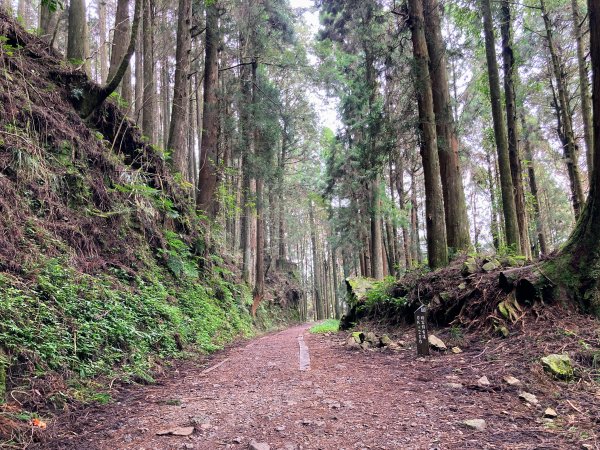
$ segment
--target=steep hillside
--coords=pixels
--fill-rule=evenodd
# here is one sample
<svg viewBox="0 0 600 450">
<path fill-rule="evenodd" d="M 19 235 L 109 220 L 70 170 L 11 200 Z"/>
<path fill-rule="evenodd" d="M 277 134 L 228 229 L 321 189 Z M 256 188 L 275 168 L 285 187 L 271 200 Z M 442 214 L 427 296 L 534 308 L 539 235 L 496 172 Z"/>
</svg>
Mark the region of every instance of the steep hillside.
<svg viewBox="0 0 600 450">
<path fill-rule="evenodd" d="M 9 398 L 0 415 L 0 437 L 5 444 L 17 439 L 18 424 L 30 420 L 32 411 L 49 405 L 64 410 L 71 401 L 106 401 L 110 394 L 101 381 L 92 382 L 88 379 L 109 374 L 112 379 L 150 380 L 161 358 L 176 356 L 188 351 L 210 351 L 255 329 L 248 309 L 252 300 L 249 290 L 240 284 L 230 257 L 207 252 L 202 225 L 186 192 L 190 187 L 169 172 L 166 153 L 147 145 L 137 129 L 112 102 L 107 102 L 92 124 L 84 122 L 73 108 L 84 89 L 94 88 L 82 72 L 72 68 L 36 38 L 24 31 L 0 9 L 0 399 Z M 270 325 L 276 316 L 262 309 L 259 313 L 260 323 Z M 281 321 L 287 320 L 282 307 L 278 309 Z"/>
</svg>

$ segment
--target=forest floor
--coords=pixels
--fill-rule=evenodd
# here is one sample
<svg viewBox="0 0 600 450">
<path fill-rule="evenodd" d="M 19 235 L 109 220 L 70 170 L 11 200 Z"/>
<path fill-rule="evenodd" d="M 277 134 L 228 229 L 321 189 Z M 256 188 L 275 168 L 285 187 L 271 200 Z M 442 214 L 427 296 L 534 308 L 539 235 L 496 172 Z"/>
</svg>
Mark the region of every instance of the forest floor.
<svg viewBox="0 0 600 450">
<path fill-rule="evenodd" d="M 493 338 L 476 335 L 461 337 L 463 353 L 437 353 L 425 358 L 418 358 L 411 343 L 394 351 L 354 351 L 345 346 L 346 333 L 318 335 L 308 333 L 309 324 L 265 336 L 220 352 L 201 362 L 186 362 L 156 385 L 123 388 L 113 404 L 93 407 L 53 421 L 40 448 L 84 449 L 299 449 L 513 449 L 600 448 L 600 386 L 597 381 L 581 379 L 571 383 L 551 381 L 535 362 L 539 353 L 567 347 L 578 340 L 581 332 L 597 333 L 598 322 L 573 313 L 551 322 L 529 323 L 526 329 L 507 339 Z M 471 429 L 462 423 L 470 419 L 484 419 L 488 425 L 482 432 Z M 536 394 L 539 405 L 530 404 L 518 398 L 521 391 Z M 412 328 L 403 328 L 393 338 L 414 341 Z M 554 408 L 559 416 L 553 420 L 542 419 L 547 406 Z M 522 386 L 510 386 L 502 380 L 509 375 L 518 378 Z M 477 380 L 486 375 L 490 384 L 482 387 Z M 301 351 L 307 346 L 311 368 Z M 560 335 L 553 330 L 564 330 Z"/>
</svg>

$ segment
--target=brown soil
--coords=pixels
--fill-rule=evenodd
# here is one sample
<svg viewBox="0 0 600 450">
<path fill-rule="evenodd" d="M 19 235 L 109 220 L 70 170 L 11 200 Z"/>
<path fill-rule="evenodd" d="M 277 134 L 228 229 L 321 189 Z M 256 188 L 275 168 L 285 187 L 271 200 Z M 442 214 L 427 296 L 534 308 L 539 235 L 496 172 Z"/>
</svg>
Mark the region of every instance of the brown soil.
<svg viewBox="0 0 600 450">
<path fill-rule="evenodd" d="M 169 378 L 153 386 L 129 388 L 113 404 L 80 412 L 75 421 L 57 419 L 46 433 L 50 437 L 39 448 L 84 449 L 247 449 L 251 440 L 267 443 L 274 449 L 518 449 L 567 448 L 600 448 L 600 386 L 589 377 L 581 351 L 581 340 L 599 347 L 600 327 L 598 321 L 562 311 L 559 317 L 523 324 L 523 328 L 508 339 L 488 338 L 475 334 L 459 339 L 463 354 L 435 354 L 427 358 L 417 358 L 411 343 L 396 352 L 352 351 L 343 345 L 346 333 L 325 336 L 308 334 L 306 326 L 295 327 L 222 352 L 204 363 L 187 363 Z M 558 351 L 569 352 L 578 366 L 578 382 L 564 383 L 550 380 L 539 365 L 539 355 Z M 311 369 L 300 371 L 298 338 L 302 334 L 309 349 Z M 195 427 L 191 436 L 156 435 L 158 431 L 187 426 Z M 487 429 L 481 432 L 470 430 L 461 423 L 468 419 L 486 419 Z M 520 389 L 537 395 L 539 406 L 531 406 L 518 398 Z M 544 423 L 542 416 L 546 407 L 555 408 L 559 416 L 554 422 Z M 507 375 L 515 376 L 523 382 L 522 388 L 508 386 L 502 379 Z M 395 338 L 413 342 L 413 329 L 404 327 Z M 481 388 L 476 382 L 483 374 L 489 378 L 490 386 Z M 451 343 L 450 330 L 441 330 L 439 336 Z M 463 388 L 449 387 L 449 383 L 463 384 Z"/>
</svg>

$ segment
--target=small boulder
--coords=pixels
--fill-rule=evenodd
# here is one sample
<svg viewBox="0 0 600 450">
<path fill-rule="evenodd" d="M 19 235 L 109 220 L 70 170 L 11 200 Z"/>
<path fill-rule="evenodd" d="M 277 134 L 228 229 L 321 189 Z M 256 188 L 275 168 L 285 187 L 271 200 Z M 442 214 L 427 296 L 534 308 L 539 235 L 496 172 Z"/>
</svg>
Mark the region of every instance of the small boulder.
<svg viewBox="0 0 600 450">
<path fill-rule="evenodd" d="M 489 261 L 484 264 L 483 263 L 482 269 L 486 272 L 491 272 L 497 269 L 500 266 L 494 261 Z"/>
<path fill-rule="evenodd" d="M 360 344 L 357 342 L 353 336 L 349 336 L 346 342 L 346 346 L 351 349 L 358 349 L 360 348 Z"/>
<path fill-rule="evenodd" d="M 378 339 L 374 332 L 368 332 L 365 337 L 365 341 L 369 343 L 371 347 L 372 346 L 378 346 L 379 342 L 379 337 Z"/>
<path fill-rule="evenodd" d="M 470 419 L 464 421 L 463 424 L 472 429 L 478 431 L 484 431 L 486 428 L 486 424 L 485 420 L 481 419 Z"/>
<path fill-rule="evenodd" d="M 270 450 L 271 446 L 266 443 L 260 443 L 253 439 L 253 440 L 250 441 L 248 446 L 248 450 Z"/>
<path fill-rule="evenodd" d="M 461 274 L 466 277 L 467 276 L 477 273 L 479 268 L 478 269 L 478 264 L 476 259 L 474 258 L 468 258 L 463 264 L 461 270 Z"/>
<path fill-rule="evenodd" d="M 365 336 L 363 332 L 357 331 L 358 332 L 353 332 L 351 336 L 358 344 L 362 343 L 365 339 Z"/>
<path fill-rule="evenodd" d="M 387 346 L 389 345 L 393 342 L 390 337 L 386 334 L 385 334 L 380 337 L 380 344 L 383 346 Z"/>
<path fill-rule="evenodd" d="M 490 384 L 490 382 L 487 376 L 483 376 L 477 380 L 477 384 L 481 386 L 489 386 Z"/>
<path fill-rule="evenodd" d="M 541 358 L 542 365 L 545 371 L 549 373 L 554 377 L 558 379 L 567 380 L 571 379 L 573 376 L 573 367 L 570 359 L 568 355 L 564 354 L 552 354 Z"/>
<path fill-rule="evenodd" d="M 367 350 L 371 348 L 371 344 L 370 346 L 369 342 L 366 341 L 362 343 L 361 342 L 360 346 L 363 350 Z"/>
<path fill-rule="evenodd" d="M 430 346 L 437 350 L 442 351 L 448 350 L 447 349 L 447 347 L 443 341 L 436 336 L 432 334 L 431 333 L 428 337 L 428 341 Z"/>
<path fill-rule="evenodd" d="M 546 418 L 554 419 L 555 418 L 558 416 L 557 412 L 552 408 L 549 407 L 545 409 L 543 417 Z"/>
<path fill-rule="evenodd" d="M 523 391 L 519 392 L 519 398 L 530 404 L 535 405 L 537 405 L 539 402 L 536 396 L 533 394 Z"/>
<path fill-rule="evenodd" d="M 503 378 L 504 382 L 511 386 L 519 386 L 522 384 L 520 380 L 512 376 L 508 375 Z"/>
</svg>

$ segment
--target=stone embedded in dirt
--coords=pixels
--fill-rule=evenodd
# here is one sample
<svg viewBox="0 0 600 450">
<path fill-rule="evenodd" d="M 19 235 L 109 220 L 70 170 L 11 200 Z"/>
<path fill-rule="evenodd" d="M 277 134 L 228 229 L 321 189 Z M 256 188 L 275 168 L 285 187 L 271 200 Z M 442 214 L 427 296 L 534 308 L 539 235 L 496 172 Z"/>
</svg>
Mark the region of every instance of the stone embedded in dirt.
<svg viewBox="0 0 600 450">
<path fill-rule="evenodd" d="M 490 382 L 487 376 L 483 376 L 477 380 L 477 383 L 481 386 L 489 386 L 490 384 Z"/>
<path fill-rule="evenodd" d="M 522 384 L 520 380 L 512 376 L 508 375 L 503 378 L 504 382 L 511 386 L 519 386 Z"/>
<path fill-rule="evenodd" d="M 537 405 L 539 402 L 536 396 L 533 394 L 523 391 L 522 391 L 518 393 L 519 397 L 519 398 L 525 401 L 530 404 L 535 405 Z"/>
<path fill-rule="evenodd" d="M 463 424 L 470 428 L 475 430 L 478 431 L 484 431 L 486 427 L 486 423 L 485 420 L 481 419 L 471 419 L 463 421 Z"/>
<path fill-rule="evenodd" d="M 545 409 L 543 417 L 545 418 L 549 418 L 553 419 L 557 417 L 558 415 L 556 411 L 552 408 L 549 407 Z"/>
<path fill-rule="evenodd" d="M 367 350 L 371 348 L 371 346 L 369 342 L 366 341 L 362 343 L 361 342 L 360 346 L 363 350 Z"/>
<path fill-rule="evenodd" d="M 490 272 L 497 269 L 502 266 L 501 265 L 500 262 L 496 260 L 491 260 L 483 264 L 482 269 L 486 272 Z"/>
<path fill-rule="evenodd" d="M 451 348 L 452 353 L 457 354 L 462 353 L 462 351 L 459 347 L 455 346 Z"/>
<path fill-rule="evenodd" d="M 465 386 L 461 385 L 463 384 L 450 382 L 449 383 L 445 383 L 445 387 L 446 386 L 452 389 L 461 389 Z"/>
<path fill-rule="evenodd" d="M 568 355 L 564 354 L 552 354 L 541 358 L 542 365 L 545 371 L 549 373 L 554 377 L 558 379 L 567 380 L 571 379 L 573 376 L 573 367 L 570 359 Z"/>
<path fill-rule="evenodd" d="M 386 334 L 385 334 L 380 337 L 380 344 L 383 346 L 388 346 L 393 343 L 393 342 L 390 337 Z"/>
<path fill-rule="evenodd" d="M 260 443 L 253 439 L 249 442 L 248 446 L 248 450 L 270 450 L 271 446 L 266 443 Z"/>
<path fill-rule="evenodd" d="M 365 335 L 363 332 L 357 331 L 358 332 L 353 332 L 351 335 L 359 345 L 361 343 L 365 340 Z"/>
<path fill-rule="evenodd" d="M 367 342 L 372 346 L 378 346 L 379 344 L 379 340 L 377 336 L 372 332 L 368 332 L 365 337 L 365 341 Z"/>
<path fill-rule="evenodd" d="M 428 337 L 428 341 L 430 346 L 440 351 L 444 351 L 447 350 L 447 347 L 443 341 L 436 336 L 432 334 L 431 333 Z"/>
<path fill-rule="evenodd" d="M 478 264 L 476 259 L 471 257 L 464 262 L 461 271 L 462 276 L 466 276 L 474 274 L 478 272 Z"/>
<path fill-rule="evenodd" d="M 285 431 L 286 427 L 284 426 L 277 426 L 275 429 L 275 430 L 280 432 Z"/>
<path fill-rule="evenodd" d="M 176 427 L 168 429 L 162 430 L 161 430 L 155 433 L 158 435 L 164 435 L 185 436 L 189 436 L 193 433 L 195 428 L 192 426 L 190 427 Z"/>
<path fill-rule="evenodd" d="M 346 346 L 351 349 L 359 349 L 361 348 L 359 343 L 357 342 L 353 336 L 349 336 L 346 342 Z"/>
</svg>

